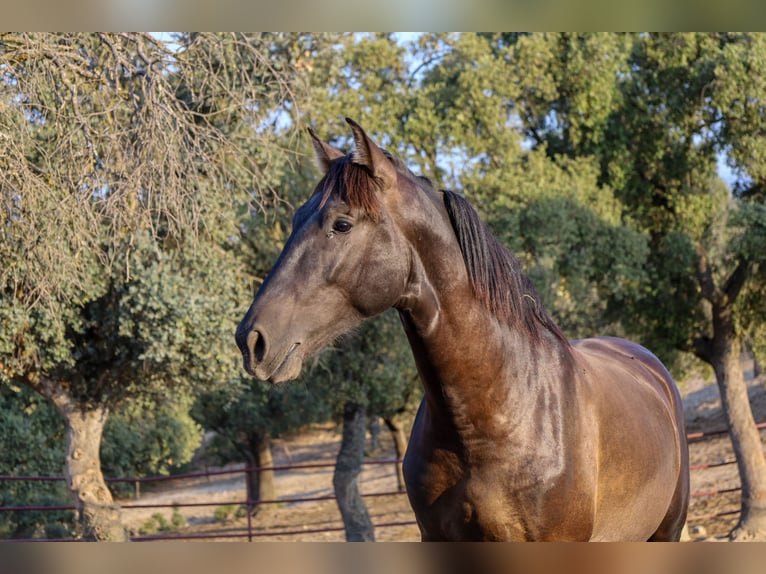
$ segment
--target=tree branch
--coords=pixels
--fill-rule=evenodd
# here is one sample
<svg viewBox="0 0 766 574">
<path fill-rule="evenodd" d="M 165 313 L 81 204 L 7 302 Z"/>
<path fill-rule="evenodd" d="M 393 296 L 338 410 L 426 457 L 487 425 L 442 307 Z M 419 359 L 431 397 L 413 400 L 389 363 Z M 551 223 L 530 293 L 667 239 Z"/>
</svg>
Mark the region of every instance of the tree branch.
<svg viewBox="0 0 766 574">
<path fill-rule="evenodd" d="M 692 341 L 692 350 L 695 356 L 707 363 L 711 363 L 712 357 L 712 339 L 706 336 L 697 336 Z"/>
<path fill-rule="evenodd" d="M 742 259 L 727 280 L 722 290 L 731 304 L 737 298 L 747 279 L 750 267 L 749 261 Z"/>
<path fill-rule="evenodd" d="M 721 299 L 723 294 L 717 287 L 713 278 L 712 273 L 707 255 L 701 245 L 697 244 L 695 251 L 697 255 L 696 270 L 696 275 L 698 283 L 700 287 L 703 298 L 712 303 L 715 303 Z"/>
<path fill-rule="evenodd" d="M 736 185 L 733 191 L 736 196 L 743 199 L 762 199 L 766 193 L 766 186 L 764 186 L 763 182 L 758 181 L 747 187 L 743 187 Z"/>
</svg>

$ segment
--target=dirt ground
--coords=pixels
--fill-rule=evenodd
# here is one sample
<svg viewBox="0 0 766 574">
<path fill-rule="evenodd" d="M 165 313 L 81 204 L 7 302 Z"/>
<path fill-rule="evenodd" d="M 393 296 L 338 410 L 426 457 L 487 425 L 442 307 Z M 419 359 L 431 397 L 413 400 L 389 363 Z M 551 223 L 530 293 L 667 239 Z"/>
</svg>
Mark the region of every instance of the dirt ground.
<svg viewBox="0 0 766 574">
<path fill-rule="evenodd" d="M 296 469 L 276 472 L 275 482 L 278 498 L 286 501 L 262 506 L 251 521 L 253 541 L 345 541 L 340 515 L 334 500 L 289 503 L 289 498 L 332 495 L 332 466 L 322 468 Z M 212 506 L 180 507 L 175 510 L 184 516 L 187 526 L 165 534 L 195 537 L 215 535 L 218 540 L 247 540 L 247 517 L 235 513 L 238 503 L 245 499 L 244 474 L 238 474 L 169 481 L 145 489 L 139 499 L 120 500 L 121 505 L 208 503 Z M 690 507 L 690 534 L 693 541 L 723 540 L 736 523 L 739 506 L 739 491 L 731 493 L 692 497 Z M 273 450 L 275 465 L 333 462 L 340 444 L 340 429 L 332 425 L 319 425 L 300 435 L 277 441 Z M 375 537 L 379 541 L 419 541 L 419 534 L 405 494 L 391 494 L 364 498 L 376 527 Z M 699 381 L 687 386 L 684 400 L 688 432 L 707 432 L 725 428 L 717 386 Z M 695 492 L 736 488 L 739 484 L 736 464 L 691 471 L 691 491 Z M 691 465 L 734 461 L 734 456 L 726 434 L 714 438 L 690 443 Z M 360 484 L 363 494 L 393 492 L 398 489 L 394 464 L 365 465 Z M 123 520 L 134 535 L 159 511 L 170 522 L 173 508 L 127 508 L 123 507 Z M 763 380 L 750 379 L 749 386 L 756 421 L 766 420 L 766 394 Z M 385 430 L 381 434 L 381 451 L 374 455 L 374 459 L 394 459 L 393 444 Z M 726 512 L 734 514 L 698 520 L 694 517 Z M 230 470 L 241 469 L 241 465 L 226 467 Z M 334 530 L 327 532 L 314 532 L 325 528 Z"/>
</svg>

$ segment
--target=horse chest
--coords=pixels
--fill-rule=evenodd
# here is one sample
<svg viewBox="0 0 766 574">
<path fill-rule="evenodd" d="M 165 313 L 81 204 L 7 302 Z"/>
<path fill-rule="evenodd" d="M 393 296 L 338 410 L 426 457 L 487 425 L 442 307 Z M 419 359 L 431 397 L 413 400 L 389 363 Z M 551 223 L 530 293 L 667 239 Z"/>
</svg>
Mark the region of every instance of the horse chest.
<svg viewBox="0 0 766 574">
<path fill-rule="evenodd" d="M 538 539 L 553 527 L 541 518 L 541 509 L 552 506 L 550 495 L 556 489 L 542 483 L 536 488 L 513 489 L 510 475 L 505 481 L 499 479 L 479 479 L 464 476 L 455 480 L 449 487 L 445 481 L 432 480 L 435 476 L 444 475 L 444 468 L 434 467 L 427 470 L 423 478 L 430 479 L 428 488 L 410 488 L 412 503 L 425 540 L 460 540 L 515 541 Z"/>
<path fill-rule="evenodd" d="M 483 468 L 479 466 L 468 468 L 454 452 L 438 449 L 428 452 L 420 450 L 416 446 L 405 461 L 405 476 L 410 500 L 419 523 L 424 540 L 482 540 L 513 541 L 544 539 L 551 537 L 570 539 L 588 539 L 592 523 L 588 520 L 575 526 L 564 516 L 575 497 L 567 499 L 560 495 L 563 490 L 554 477 L 539 475 L 535 476 L 508 464 Z"/>
</svg>

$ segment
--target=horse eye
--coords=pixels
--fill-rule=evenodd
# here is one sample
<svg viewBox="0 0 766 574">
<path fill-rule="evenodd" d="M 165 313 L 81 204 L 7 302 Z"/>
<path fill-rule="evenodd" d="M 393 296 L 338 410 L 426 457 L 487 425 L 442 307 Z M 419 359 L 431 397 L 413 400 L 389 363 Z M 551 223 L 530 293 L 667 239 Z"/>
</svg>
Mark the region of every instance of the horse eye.
<svg viewBox="0 0 766 574">
<path fill-rule="evenodd" d="M 340 233 L 346 233 L 350 231 L 353 225 L 347 220 L 339 219 L 334 222 L 333 226 L 333 230 Z"/>
</svg>

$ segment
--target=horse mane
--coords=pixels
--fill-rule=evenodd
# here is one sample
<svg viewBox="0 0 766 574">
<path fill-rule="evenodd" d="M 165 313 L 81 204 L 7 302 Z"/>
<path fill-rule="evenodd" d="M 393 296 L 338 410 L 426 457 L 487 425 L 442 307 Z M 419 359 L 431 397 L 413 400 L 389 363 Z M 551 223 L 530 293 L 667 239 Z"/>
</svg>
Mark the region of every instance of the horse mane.
<svg viewBox="0 0 766 574">
<path fill-rule="evenodd" d="M 542 340 L 545 329 L 566 343 L 565 336 L 547 313 L 531 280 L 523 271 L 517 258 L 498 241 L 465 198 L 451 190 L 443 190 L 444 203 L 454 230 L 464 259 L 475 298 L 498 318 L 515 328 L 523 331 L 535 340 Z"/>
</svg>

